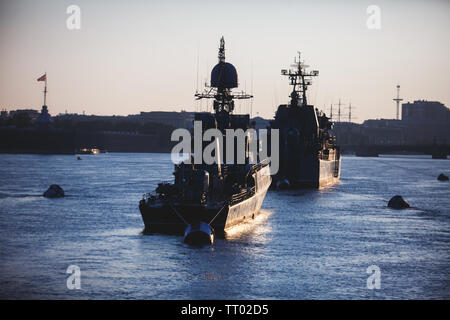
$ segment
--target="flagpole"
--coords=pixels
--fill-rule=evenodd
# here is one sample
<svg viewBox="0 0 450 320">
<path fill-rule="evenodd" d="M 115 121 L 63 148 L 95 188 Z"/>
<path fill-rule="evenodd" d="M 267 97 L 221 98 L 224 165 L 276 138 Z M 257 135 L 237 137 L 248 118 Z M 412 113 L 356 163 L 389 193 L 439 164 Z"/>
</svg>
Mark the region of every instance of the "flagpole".
<svg viewBox="0 0 450 320">
<path fill-rule="evenodd" d="M 45 82 L 44 97 L 44 105 L 46 105 L 46 101 L 47 87 L 47 83 L 46 72 L 45 75 Z"/>
</svg>

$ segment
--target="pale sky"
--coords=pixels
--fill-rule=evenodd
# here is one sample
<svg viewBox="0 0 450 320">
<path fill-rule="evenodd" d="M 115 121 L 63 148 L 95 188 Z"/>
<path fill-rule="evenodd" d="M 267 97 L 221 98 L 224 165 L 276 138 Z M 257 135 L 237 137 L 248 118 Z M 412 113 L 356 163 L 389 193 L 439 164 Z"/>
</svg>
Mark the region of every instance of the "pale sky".
<svg viewBox="0 0 450 320">
<path fill-rule="evenodd" d="M 47 71 L 48 91 L 47 104 L 52 115 L 65 112 L 105 115 L 124 115 L 156 110 L 173 111 L 185 110 L 196 111 L 200 106 L 193 96 L 197 87 L 197 69 L 200 89 L 216 63 L 220 36 L 225 36 L 227 60 L 238 69 L 240 88 L 254 95 L 252 105 L 253 115 L 272 118 L 277 105 L 288 101 L 290 87 L 286 78 L 280 75 L 280 70 L 288 68 L 299 50 L 309 66 L 320 71 L 308 93 L 309 103 L 329 113 L 330 104 L 342 101 L 344 114 L 350 101 L 355 108 L 353 112 L 357 123 L 369 118 L 395 118 L 396 85 L 401 84 L 401 97 L 408 101 L 423 99 L 439 101 L 450 107 L 450 27 L 450 1 L 393 0 L 389 1 L 229 1 L 170 1 L 33 0 L 0 0 L 0 109 L 32 108 L 39 110 L 43 102 L 43 83 L 35 80 Z M 66 27 L 67 7 L 74 4 L 81 8 L 81 30 L 70 30 Z M 369 30 L 366 24 L 369 15 L 366 11 L 369 5 L 377 5 L 381 11 L 381 29 Z M 237 113 L 250 111 L 250 102 L 237 103 Z"/>
</svg>

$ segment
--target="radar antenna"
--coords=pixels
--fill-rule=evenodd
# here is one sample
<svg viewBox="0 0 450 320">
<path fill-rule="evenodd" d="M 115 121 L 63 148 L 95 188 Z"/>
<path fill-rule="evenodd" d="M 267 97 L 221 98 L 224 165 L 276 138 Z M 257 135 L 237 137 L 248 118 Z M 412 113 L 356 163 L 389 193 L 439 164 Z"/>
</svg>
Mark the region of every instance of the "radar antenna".
<svg viewBox="0 0 450 320">
<path fill-rule="evenodd" d="M 237 71 L 232 64 L 225 62 L 225 43 L 223 35 L 220 41 L 218 56 L 218 64 L 213 69 L 211 73 L 211 85 L 207 86 L 205 83 L 205 88 L 202 93 L 196 93 L 195 96 L 197 100 L 204 99 L 214 99 L 213 105 L 216 113 L 225 113 L 232 114 L 234 110 L 234 99 L 248 99 L 253 98 L 253 96 L 242 91 L 241 92 L 233 93 L 230 89 L 238 87 Z"/>
<path fill-rule="evenodd" d="M 294 65 L 290 66 L 297 69 L 282 69 L 281 74 L 289 77 L 290 83 L 293 87 L 293 90 L 290 95 L 291 99 L 290 107 L 307 106 L 307 99 L 306 94 L 307 88 L 313 83 L 311 78 L 319 75 L 319 70 L 307 71 L 306 70 L 309 66 L 304 64 L 301 60 L 301 54 L 302 53 L 298 52 L 298 60 L 294 58 Z"/>
</svg>

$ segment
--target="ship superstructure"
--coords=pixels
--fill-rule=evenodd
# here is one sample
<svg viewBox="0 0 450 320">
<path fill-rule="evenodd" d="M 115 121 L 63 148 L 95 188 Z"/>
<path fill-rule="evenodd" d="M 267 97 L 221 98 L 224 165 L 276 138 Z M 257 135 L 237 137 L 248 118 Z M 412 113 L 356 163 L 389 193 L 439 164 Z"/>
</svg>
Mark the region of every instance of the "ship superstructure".
<svg viewBox="0 0 450 320">
<path fill-rule="evenodd" d="M 307 66 L 301 61 L 300 54 L 291 69 L 281 69 L 281 74 L 288 77 L 292 88 L 289 104 L 280 105 L 276 112 L 275 118 L 270 124 L 271 129 L 279 129 L 280 141 L 280 168 L 278 172 L 273 178 L 273 186 L 277 188 L 317 188 L 337 182 L 340 178 L 340 166 L 341 160 L 339 148 L 334 137 L 331 132 L 333 125 L 329 118 L 323 113 L 307 102 L 307 89 L 312 83 L 312 78 L 319 75 L 318 70 L 306 71 Z"/>
<path fill-rule="evenodd" d="M 213 99 L 214 112 L 195 113 L 194 131 L 200 122 L 202 132 L 211 129 L 218 129 L 223 139 L 214 138 L 210 141 L 203 141 L 200 150 L 195 150 L 188 160 L 175 165 L 174 178 L 174 183 L 160 183 L 154 193 L 146 194 L 139 204 L 146 232 L 160 232 L 180 234 L 185 234 L 185 241 L 189 243 L 206 242 L 212 241 L 213 234 L 224 235 L 229 228 L 241 223 L 252 221 L 258 214 L 267 191 L 271 183 L 270 171 L 267 163 L 263 162 L 252 163 L 249 153 L 250 136 L 246 137 L 241 145 L 234 145 L 234 159 L 229 164 L 221 159 L 227 159 L 227 145 L 219 146 L 221 140 L 225 142 L 226 130 L 231 129 L 241 129 L 245 132 L 249 127 L 249 115 L 233 115 L 234 105 L 234 99 L 248 99 L 253 96 L 243 93 L 233 93 L 232 89 L 238 87 L 237 71 L 233 65 L 225 61 L 225 42 L 222 36 L 219 51 L 219 63 L 212 69 L 210 87 L 206 88 L 203 93 L 195 93 L 196 99 Z M 195 158 L 212 144 L 216 143 L 217 150 L 221 150 L 221 154 L 216 154 L 217 163 L 209 164 L 203 159 L 197 162 Z M 245 157 L 242 164 L 237 161 L 238 154 L 237 149 L 245 149 Z"/>
</svg>

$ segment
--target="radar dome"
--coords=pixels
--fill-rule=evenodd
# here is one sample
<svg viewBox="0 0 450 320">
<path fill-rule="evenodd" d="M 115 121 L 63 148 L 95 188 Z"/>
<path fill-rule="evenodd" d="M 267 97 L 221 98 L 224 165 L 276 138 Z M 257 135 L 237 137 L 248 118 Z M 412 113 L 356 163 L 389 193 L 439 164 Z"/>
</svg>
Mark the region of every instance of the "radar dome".
<svg viewBox="0 0 450 320">
<path fill-rule="evenodd" d="M 211 86 L 219 88 L 219 87 L 224 88 L 234 88 L 238 87 L 238 77 L 236 69 L 232 64 L 225 62 L 220 62 L 212 69 L 211 76 Z"/>
</svg>

